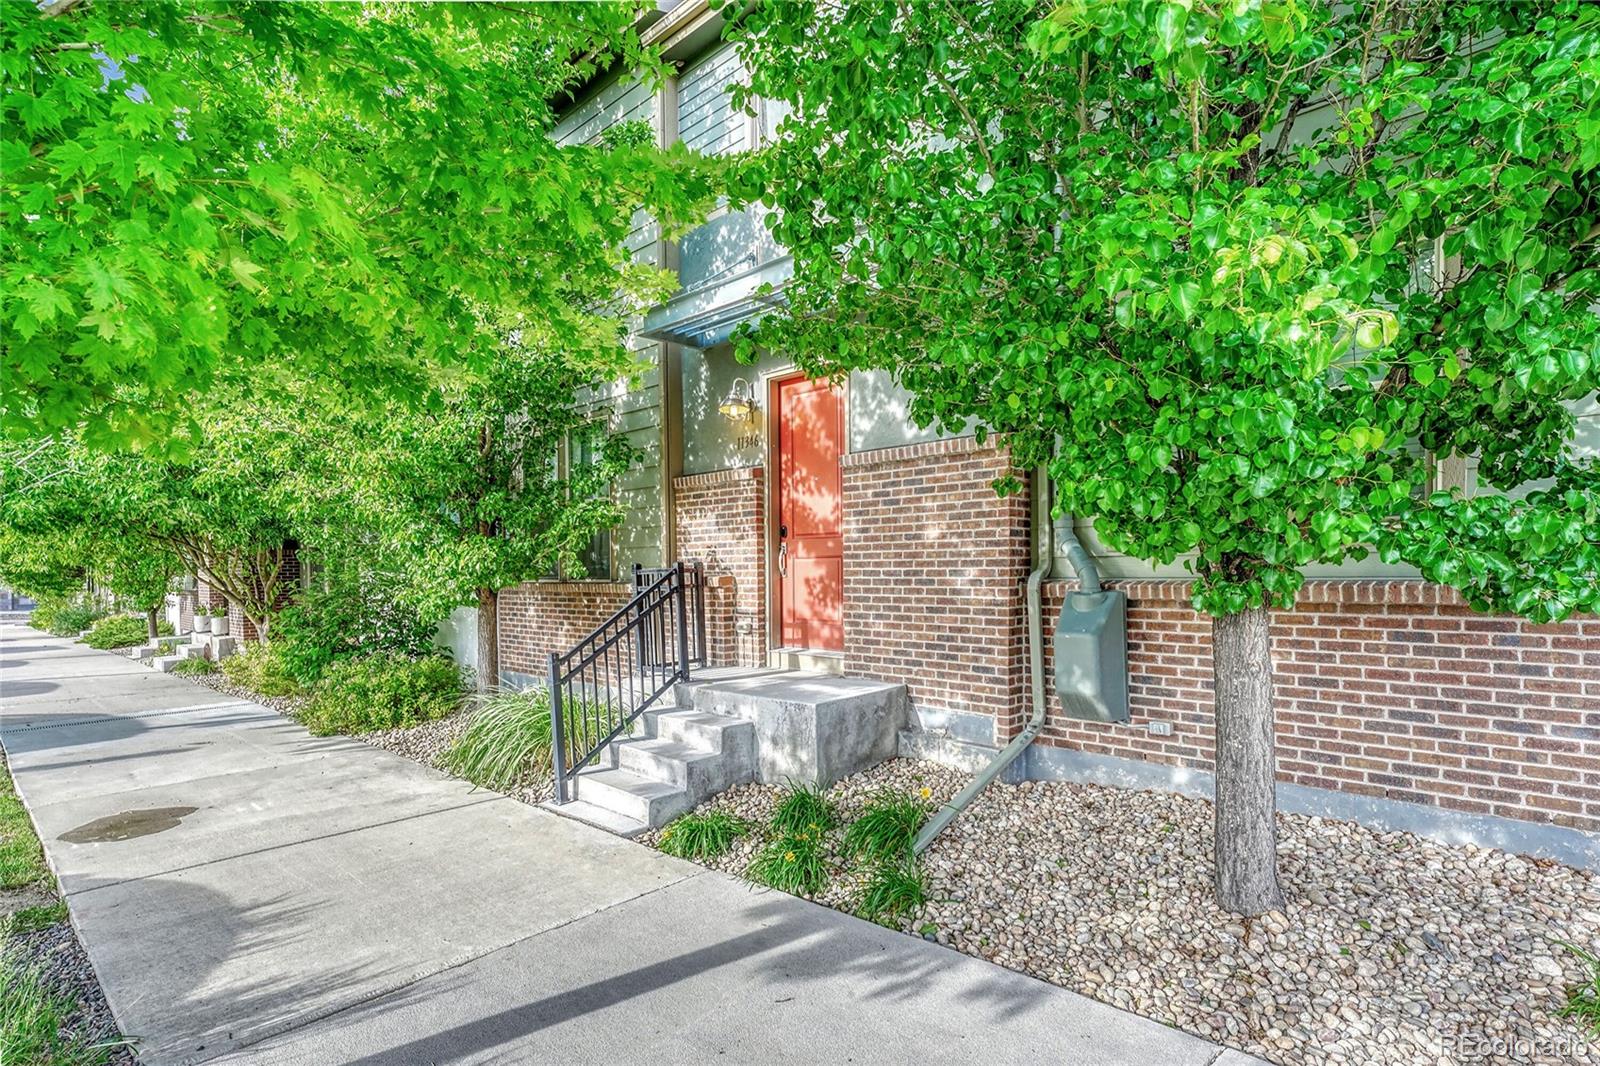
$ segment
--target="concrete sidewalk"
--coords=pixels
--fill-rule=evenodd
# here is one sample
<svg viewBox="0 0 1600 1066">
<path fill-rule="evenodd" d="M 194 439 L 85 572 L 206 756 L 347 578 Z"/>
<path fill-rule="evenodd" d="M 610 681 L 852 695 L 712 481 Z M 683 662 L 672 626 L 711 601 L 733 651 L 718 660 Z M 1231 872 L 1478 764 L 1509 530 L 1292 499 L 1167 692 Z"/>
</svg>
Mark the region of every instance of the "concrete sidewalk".
<svg viewBox="0 0 1600 1066">
<path fill-rule="evenodd" d="M 150 1063 L 704 1062 L 1023 1062 L 1239 1066 L 1253 1059 L 992 965 L 675 859 L 450 778 L 354 740 L 315 738 L 273 711 L 17 625 L 0 626 L 0 737 L 117 1021 Z"/>
</svg>

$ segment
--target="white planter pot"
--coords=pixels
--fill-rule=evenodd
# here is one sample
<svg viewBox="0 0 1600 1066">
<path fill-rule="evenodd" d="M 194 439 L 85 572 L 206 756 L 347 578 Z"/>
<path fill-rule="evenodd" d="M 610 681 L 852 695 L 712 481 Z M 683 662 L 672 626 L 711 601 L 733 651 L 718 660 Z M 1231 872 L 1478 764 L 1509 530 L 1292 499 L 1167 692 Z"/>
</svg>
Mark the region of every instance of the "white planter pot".
<svg viewBox="0 0 1600 1066">
<path fill-rule="evenodd" d="M 220 636 L 226 636 L 228 633 L 228 617 L 224 615 L 222 616 L 212 616 L 211 621 L 210 631 L 213 635 Z"/>
</svg>

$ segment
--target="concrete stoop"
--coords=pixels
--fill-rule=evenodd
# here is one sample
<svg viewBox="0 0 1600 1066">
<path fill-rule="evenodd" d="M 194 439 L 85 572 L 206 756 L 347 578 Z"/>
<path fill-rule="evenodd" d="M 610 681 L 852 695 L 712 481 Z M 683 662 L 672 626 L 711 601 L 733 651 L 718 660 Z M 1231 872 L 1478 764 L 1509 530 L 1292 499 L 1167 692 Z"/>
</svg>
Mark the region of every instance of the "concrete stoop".
<svg viewBox="0 0 1600 1066">
<path fill-rule="evenodd" d="M 714 669 L 698 672 L 694 681 L 678 684 L 671 693 L 672 703 L 643 713 L 631 734 L 612 743 L 593 766 L 573 777 L 569 804 L 546 803 L 551 810 L 627 837 L 665 824 L 733 785 L 754 780 L 770 784 L 799 783 L 823 787 L 894 755 L 910 703 L 903 685 L 799 671 Z"/>
<path fill-rule="evenodd" d="M 174 654 L 176 648 L 184 638 L 180 636 L 163 636 L 155 638 L 153 642 L 133 648 L 128 654 L 130 658 L 138 660 L 150 659 L 166 654 Z"/>
<path fill-rule="evenodd" d="M 201 658 L 219 662 L 240 650 L 240 638 L 233 636 L 219 636 L 207 633 L 192 633 L 187 636 L 187 643 L 184 637 L 160 637 L 157 645 L 148 645 L 134 650 L 132 657 L 149 663 L 152 668 L 164 672 L 171 672 L 178 663 L 190 659 Z"/>
</svg>

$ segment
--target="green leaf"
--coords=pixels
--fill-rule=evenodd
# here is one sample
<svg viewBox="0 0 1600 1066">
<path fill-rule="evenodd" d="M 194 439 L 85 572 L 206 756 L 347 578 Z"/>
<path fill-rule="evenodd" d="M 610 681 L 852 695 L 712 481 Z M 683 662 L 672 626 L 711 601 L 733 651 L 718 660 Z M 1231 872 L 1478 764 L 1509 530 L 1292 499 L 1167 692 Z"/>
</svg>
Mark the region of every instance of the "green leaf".
<svg viewBox="0 0 1600 1066">
<path fill-rule="evenodd" d="M 1169 291 L 1170 297 L 1182 320 L 1187 321 L 1193 318 L 1197 309 L 1201 292 L 1200 284 L 1190 281 L 1175 281 Z"/>
</svg>

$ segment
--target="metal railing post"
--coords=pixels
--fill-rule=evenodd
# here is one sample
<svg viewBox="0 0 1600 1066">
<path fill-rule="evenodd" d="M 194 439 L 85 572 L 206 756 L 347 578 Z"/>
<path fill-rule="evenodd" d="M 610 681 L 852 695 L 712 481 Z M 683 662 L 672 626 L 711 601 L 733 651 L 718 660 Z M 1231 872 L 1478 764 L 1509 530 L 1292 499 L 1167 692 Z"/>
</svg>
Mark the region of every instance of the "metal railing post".
<svg viewBox="0 0 1600 1066">
<path fill-rule="evenodd" d="M 675 565 L 677 589 L 676 616 L 679 674 L 681 680 L 688 681 L 690 677 L 688 621 L 687 616 L 687 571 L 683 561 L 679 560 Z"/>
<path fill-rule="evenodd" d="M 696 560 L 693 565 L 695 589 L 696 662 L 702 666 L 707 664 L 705 601 L 706 587 L 703 562 Z"/>
<path fill-rule="evenodd" d="M 633 634 L 635 669 L 641 677 L 645 676 L 647 663 L 647 638 L 645 633 L 633 630 Z M 643 590 L 646 583 L 643 576 L 644 569 L 642 565 L 636 562 L 633 566 L 633 596 L 637 597 Z"/>
<path fill-rule="evenodd" d="M 560 685 L 560 656 L 553 651 L 550 655 L 549 673 L 552 749 L 552 756 L 556 804 L 562 804 L 568 802 L 565 760 L 564 711 Z"/>
</svg>

